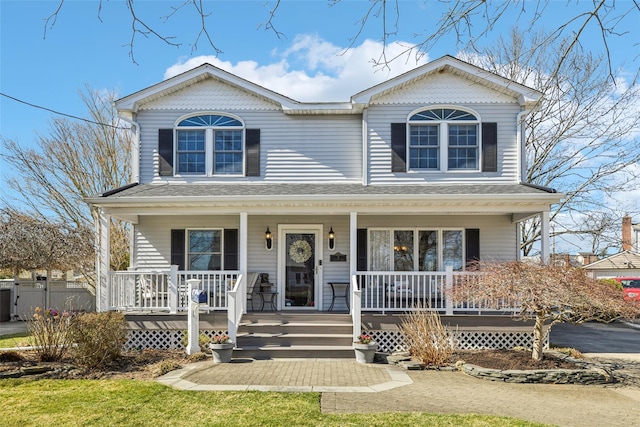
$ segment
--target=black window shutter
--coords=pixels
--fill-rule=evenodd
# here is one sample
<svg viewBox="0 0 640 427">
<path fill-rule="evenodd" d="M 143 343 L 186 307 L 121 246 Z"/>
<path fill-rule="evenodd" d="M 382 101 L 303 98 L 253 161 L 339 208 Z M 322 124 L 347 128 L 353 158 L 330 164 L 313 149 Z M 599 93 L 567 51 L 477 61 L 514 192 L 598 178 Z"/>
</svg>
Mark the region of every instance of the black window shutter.
<svg viewBox="0 0 640 427">
<path fill-rule="evenodd" d="M 480 261 L 480 242 L 479 229 L 465 229 L 466 251 L 465 255 L 466 261 L 466 268 L 470 268 L 474 262 Z"/>
<path fill-rule="evenodd" d="M 247 167 L 246 176 L 260 176 L 260 129 L 246 129 L 246 136 L 245 140 L 246 152 L 246 169 Z"/>
<path fill-rule="evenodd" d="M 392 154 L 391 163 L 392 172 L 406 172 L 406 123 L 391 123 L 391 148 Z"/>
<path fill-rule="evenodd" d="M 238 229 L 224 229 L 224 270 L 238 270 L 239 266 L 238 257 Z"/>
<path fill-rule="evenodd" d="M 174 152 L 173 139 L 173 129 L 159 129 L 158 145 L 159 163 L 159 176 L 173 176 L 173 156 Z"/>
<path fill-rule="evenodd" d="M 185 229 L 171 229 L 171 265 L 178 265 L 178 270 L 185 270 L 186 241 L 185 240 Z"/>
<path fill-rule="evenodd" d="M 482 123 L 482 155 L 483 163 L 482 172 L 497 172 L 498 168 L 497 132 L 497 123 Z"/>
<path fill-rule="evenodd" d="M 368 252 L 367 251 L 367 229 L 357 229 L 357 271 L 367 271 Z"/>
</svg>

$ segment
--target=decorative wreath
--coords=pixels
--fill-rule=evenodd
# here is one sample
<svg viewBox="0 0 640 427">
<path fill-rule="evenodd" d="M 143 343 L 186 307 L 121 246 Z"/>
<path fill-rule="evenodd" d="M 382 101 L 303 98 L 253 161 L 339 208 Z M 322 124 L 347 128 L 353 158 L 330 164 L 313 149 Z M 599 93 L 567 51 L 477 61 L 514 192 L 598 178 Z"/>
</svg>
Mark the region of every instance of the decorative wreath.
<svg viewBox="0 0 640 427">
<path fill-rule="evenodd" d="M 290 258 L 294 261 L 298 263 L 303 263 L 307 261 L 311 257 L 312 253 L 312 248 L 308 241 L 302 240 L 297 240 L 292 243 L 290 247 L 289 252 Z"/>
</svg>

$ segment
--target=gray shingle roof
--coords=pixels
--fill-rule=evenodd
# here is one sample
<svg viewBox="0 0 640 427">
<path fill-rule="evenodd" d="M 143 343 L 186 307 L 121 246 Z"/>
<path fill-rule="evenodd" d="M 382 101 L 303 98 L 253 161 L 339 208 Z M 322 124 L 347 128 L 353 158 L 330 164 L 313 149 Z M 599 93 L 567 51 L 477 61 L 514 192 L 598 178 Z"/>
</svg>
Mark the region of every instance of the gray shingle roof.
<svg viewBox="0 0 640 427">
<path fill-rule="evenodd" d="M 438 184 L 416 185 L 372 185 L 366 186 L 359 184 L 306 184 L 284 183 L 245 183 L 237 184 L 182 183 L 178 184 L 145 184 L 129 186 L 104 193 L 101 197 L 113 200 L 170 198 L 174 197 L 187 198 L 226 198 L 231 197 L 298 196 L 304 198 L 317 196 L 321 197 L 334 196 L 340 197 L 349 196 L 359 197 L 410 196 L 440 196 L 471 195 L 480 196 L 503 195 L 523 196 L 555 193 L 555 190 L 542 188 L 524 184 Z"/>
</svg>

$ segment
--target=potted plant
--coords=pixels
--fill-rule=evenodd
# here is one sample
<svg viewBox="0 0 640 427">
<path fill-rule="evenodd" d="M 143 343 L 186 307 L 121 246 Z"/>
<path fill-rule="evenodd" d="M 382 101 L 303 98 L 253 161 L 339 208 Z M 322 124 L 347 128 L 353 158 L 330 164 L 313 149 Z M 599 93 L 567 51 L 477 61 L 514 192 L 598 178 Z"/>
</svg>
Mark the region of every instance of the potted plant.
<svg viewBox="0 0 640 427">
<path fill-rule="evenodd" d="M 209 348 L 212 350 L 213 358 L 213 363 L 227 363 L 231 361 L 233 351 L 234 347 L 234 343 L 230 341 L 230 338 L 226 335 L 215 335 L 209 344 Z"/>
<path fill-rule="evenodd" d="M 372 363 L 374 359 L 375 353 L 377 348 L 377 344 L 370 335 L 366 334 L 361 334 L 353 344 L 354 352 L 355 350 L 356 361 L 360 363 Z"/>
</svg>

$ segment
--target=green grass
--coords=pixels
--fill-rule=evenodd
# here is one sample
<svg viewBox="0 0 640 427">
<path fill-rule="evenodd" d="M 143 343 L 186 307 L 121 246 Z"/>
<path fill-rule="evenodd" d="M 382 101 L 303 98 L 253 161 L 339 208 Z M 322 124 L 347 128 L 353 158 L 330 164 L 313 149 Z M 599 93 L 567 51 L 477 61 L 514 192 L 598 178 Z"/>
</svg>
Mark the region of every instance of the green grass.
<svg viewBox="0 0 640 427">
<path fill-rule="evenodd" d="M 32 340 L 29 334 L 25 332 L 26 333 L 21 333 L 9 335 L 0 336 L 0 348 L 8 348 L 28 346 L 32 346 L 33 344 Z"/>
<path fill-rule="evenodd" d="M 104 426 L 124 425 L 129 426 L 344 426 L 469 426 L 473 427 L 514 426 L 532 427 L 542 425 L 501 417 L 470 415 L 438 415 L 422 413 L 336 414 L 321 414 L 319 393 L 224 392 L 205 392 L 181 391 L 153 382 L 126 380 L 40 380 L 8 379 L 0 381 L 0 401 L 2 405 L 2 424 L 26 426 L 59 425 Z"/>
</svg>

